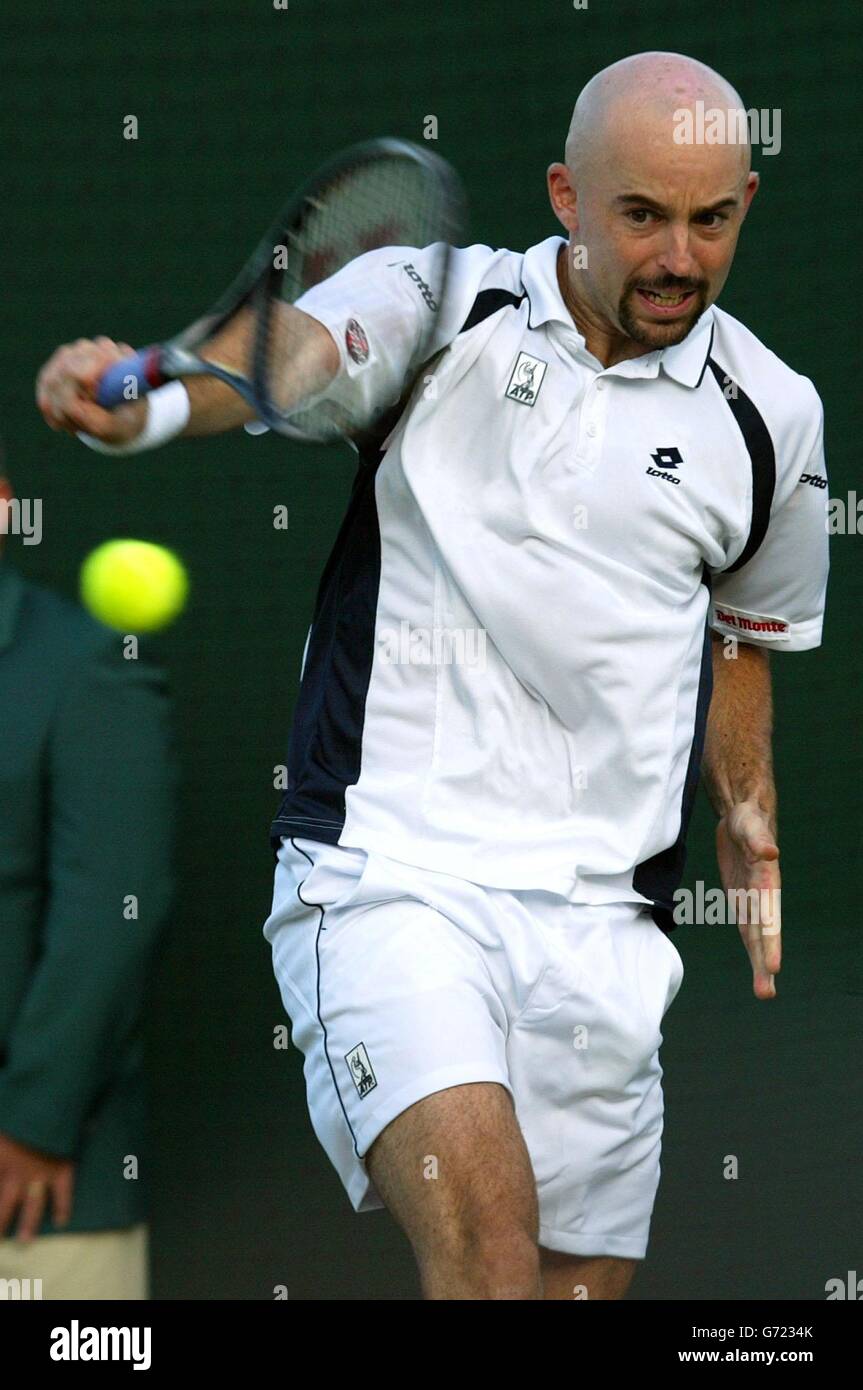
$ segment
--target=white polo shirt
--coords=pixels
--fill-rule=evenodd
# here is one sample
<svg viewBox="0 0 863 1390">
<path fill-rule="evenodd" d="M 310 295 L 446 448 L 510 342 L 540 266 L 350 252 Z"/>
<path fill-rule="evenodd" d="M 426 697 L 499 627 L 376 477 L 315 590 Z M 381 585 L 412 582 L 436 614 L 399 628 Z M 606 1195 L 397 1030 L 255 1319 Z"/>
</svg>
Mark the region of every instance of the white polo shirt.
<svg viewBox="0 0 863 1390">
<path fill-rule="evenodd" d="M 665 928 L 683 868 L 685 833 L 698 776 L 711 683 L 710 629 L 781 652 L 809 649 L 820 643 L 828 566 L 827 501 L 820 401 L 810 381 L 791 370 L 740 323 L 714 305 L 680 344 L 605 368 L 588 350 L 559 294 L 555 259 L 564 239 L 552 236 L 522 254 L 478 245 L 455 250 L 433 346 L 438 351 L 407 404 L 388 421 L 382 447 L 362 458 L 344 523 L 325 571 L 309 636 L 289 758 L 289 786 L 270 832 L 274 849 L 287 834 L 323 839 L 497 887 L 544 888 L 580 902 L 645 901 Z M 412 372 L 422 321 L 440 287 L 434 284 L 435 248 L 390 247 L 365 254 L 303 296 L 297 305 L 329 327 L 343 360 L 335 388 L 355 405 L 395 403 Z"/>
</svg>

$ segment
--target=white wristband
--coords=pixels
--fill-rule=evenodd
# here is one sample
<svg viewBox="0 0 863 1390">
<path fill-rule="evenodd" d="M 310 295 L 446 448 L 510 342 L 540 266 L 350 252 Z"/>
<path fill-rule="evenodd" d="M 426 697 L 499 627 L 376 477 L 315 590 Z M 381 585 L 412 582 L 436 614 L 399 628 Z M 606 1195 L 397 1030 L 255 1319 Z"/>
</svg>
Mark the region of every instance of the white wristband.
<svg viewBox="0 0 863 1390">
<path fill-rule="evenodd" d="M 76 432 L 79 440 L 93 450 L 110 456 L 126 456 L 156 448 L 182 432 L 190 418 L 190 402 L 188 393 L 182 381 L 176 380 L 161 387 L 147 395 L 147 415 L 143 430 L 130 442 L 120 445 L 109 444 L 82 432 Z"/>
</svg>

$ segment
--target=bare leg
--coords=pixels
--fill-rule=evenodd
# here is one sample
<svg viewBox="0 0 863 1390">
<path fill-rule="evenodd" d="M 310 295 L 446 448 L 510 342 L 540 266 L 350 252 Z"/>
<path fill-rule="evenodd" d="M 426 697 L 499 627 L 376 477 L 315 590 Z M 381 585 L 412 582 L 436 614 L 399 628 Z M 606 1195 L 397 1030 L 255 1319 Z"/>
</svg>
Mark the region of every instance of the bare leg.
<svg viewBox="0 0 863 1390">
<path fill-rule="evenodd" d="M 544 1299 L 549 1300 L 585 1299 L 592 1300 L 616 1300 L 622 1298 L 632 1280 L 638 1261 L 608 1256 L 584 1257 L 540 1248 L 540 1252 Z"/>
<path fill-rule="evenodd" d="M 538 1245 L 538 1214 L 535 1179 L 509 1093 L 497 1083 L 476 1083 L 448 1088 L 423 1099 L 397 1117 L 380 1135 L 367 1154 L 367 1165 L 380 1196 L 409 1239 L 417 1259 L 426 1300 L 525 1300 L 542 1298 Z"/>
</svg>

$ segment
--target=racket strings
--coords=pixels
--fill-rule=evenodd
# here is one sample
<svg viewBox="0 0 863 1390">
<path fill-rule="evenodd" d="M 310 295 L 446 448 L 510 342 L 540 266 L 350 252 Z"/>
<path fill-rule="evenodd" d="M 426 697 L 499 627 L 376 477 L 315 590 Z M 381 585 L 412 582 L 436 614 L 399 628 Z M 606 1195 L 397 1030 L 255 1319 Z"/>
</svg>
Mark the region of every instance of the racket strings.
<svg viewBox="0 0 863 1390">
<path fill-rule="evenodd" d="M 354 434 L 369 428 L 377 408 L 372 402 L 360 407 L 349 383 L 337 381 L 324 390 L 310 377 L 307 391 L 297 390 L 298 358 L 297 323 L 278 311 L 278 304 L 291 305 L 310 287 L 331 276 L 361 254 L 384 246 L 421 247 L 446 240 L 456 227 L 455 212 L 442 183 L 430 176 L 427 167 L 413 160 L 385 157 L 343 171 L 337 179 L 304 199 L 299 219 L 284 231 L 285 261 L 271 287 L 276 293 L 263 327 L 265 341 L 259 348 L 259 359 L 264 365 L 262 387 L 270 405 L 289 427 L 284 431 L 319 440 Z M 424 341 L 417 346 L 421 357 L 435 324 L 437 303 L 433 301 L 433 311 L 426 315 Z"/>
</svg>

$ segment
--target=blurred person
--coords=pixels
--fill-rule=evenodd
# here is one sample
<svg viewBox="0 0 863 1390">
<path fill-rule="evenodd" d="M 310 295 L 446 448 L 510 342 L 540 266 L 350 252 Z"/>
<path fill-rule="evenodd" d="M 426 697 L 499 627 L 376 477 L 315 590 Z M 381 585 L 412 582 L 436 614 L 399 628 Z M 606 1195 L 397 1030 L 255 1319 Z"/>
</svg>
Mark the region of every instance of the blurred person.
<svg viewBox="0 0 863 1390">
<path fill-rule="evenodd" d="M 0 1298 L 143 1299 L 148 1297 L 148 1199 L 145 1154 L 146 1102 L 142 1021 L 154 955 L 170 902 L 175 780 L 169 705 L 164 672 L 144 659 L 123 659 L 123 637 L 91 619 L 79 606 L 23 579 L 0 553 L 0 726 L 3 746 L 0 767 Z M 13 493 L 0 456 L 0 548 L 5 540 Z"/>
</svg>

